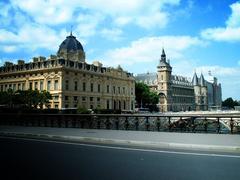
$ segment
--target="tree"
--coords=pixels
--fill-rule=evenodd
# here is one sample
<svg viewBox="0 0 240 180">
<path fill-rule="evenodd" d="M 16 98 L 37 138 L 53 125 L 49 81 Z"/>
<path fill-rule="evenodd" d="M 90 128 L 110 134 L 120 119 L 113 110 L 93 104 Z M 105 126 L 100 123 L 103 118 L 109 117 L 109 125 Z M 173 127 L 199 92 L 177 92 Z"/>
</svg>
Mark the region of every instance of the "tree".
<svg viewBox="0 0 240 180">
<path fill-rule="evenodd" d="M 235 105 L 236 106 L 239 106 L 240 104 L 239 105 L 238 101 L 234 100 L 230 97 L 228 98 L 222 102 L 222 106 L 225 107 L 227 107 L 233 109 Z"/>
<path fill-rule="evenodd" d="M 159 95 L 155 92 L 150 91 L 150 89 L 146 84 L 142 83 L 140 83 L 136 82 L 135 87 L 135 89 L 136 101 L 138 105 L 138 107 L 147 107 L 151 109 L 152 110 L 156 110 L 156 104 L 158 104 L 159 100 Z"/>
<path fill-rule="evenodd" d="M 11 108 L 14 106 L 21 106 L 31 108 L 35 108 L 35 109 L 39 107 L 42 109 L 44 104 L 48 108 L 49 100 L 53 98 L 52 97 L 50 93 L 46 91 L 41 91 L 41 92 L 37 90 L 30 90 L 22 91 L 24 90 L 19 90 L 15 92 L 13 90 L 9 89 L 9 90 L 4 92 L 0 92 L 0 104 L 2 105 L 6 105 Z"/>
</svg>

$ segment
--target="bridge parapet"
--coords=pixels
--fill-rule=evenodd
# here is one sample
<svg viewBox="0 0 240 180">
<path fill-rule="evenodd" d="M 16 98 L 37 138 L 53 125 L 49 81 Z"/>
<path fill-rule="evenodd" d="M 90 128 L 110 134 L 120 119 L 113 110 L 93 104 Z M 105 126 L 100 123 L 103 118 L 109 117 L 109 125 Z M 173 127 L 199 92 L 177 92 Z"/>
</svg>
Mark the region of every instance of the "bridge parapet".
<svg viewBox="0 0 240 180">
<path fill-rule="evenodd" d="M 71 128 L 105 129 L 119 130 L 152 131 L 172 131 L 188 132 L 197 133 L 195 132 L 204 133 L 225 133 L 240 134 L 240 115 L 234 114 L 13 114 L 1 113 L 0 125 L 11 125 L 48 127 Z"/>
</svg>

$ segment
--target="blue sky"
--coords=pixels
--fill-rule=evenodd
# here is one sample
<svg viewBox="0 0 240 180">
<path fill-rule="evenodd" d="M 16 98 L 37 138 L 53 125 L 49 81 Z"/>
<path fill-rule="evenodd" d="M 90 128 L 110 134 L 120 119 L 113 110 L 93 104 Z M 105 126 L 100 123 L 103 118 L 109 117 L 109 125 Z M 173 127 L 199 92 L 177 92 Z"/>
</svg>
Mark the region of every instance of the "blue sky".
<svg viewBox="0 0 240 180">
<path fill-rule="evenodd" d="M 124 69 L 135 74 L 150 72 L 155 72 L 160 58 L 162 48 L 163 46 L 173 68 L 173 74 L 192 77 L 195 69 L 200 76 L 201 71 L 207 78 L 208 72 L 217 77 L 222 86 L 223 95 L 223 99 L 230 97 L 240 100 L 240 1 L 232 0 L 120 0 L 10 0 L 0 0 L 0 65 L 9 60 L 15 62 L 19 59 L 30 61 L 32 57 L 41 55 L 47 57 L 51 54 L 55 54 L 60 44 L 70 32 L 71 26 L 73 26 L 73 33 L 83 45 L 86 53 L 87 62 L 90 63 L 95 60 L 99 60 L 106 66 L 116 66 L 120 64 Z"/>
</svg>

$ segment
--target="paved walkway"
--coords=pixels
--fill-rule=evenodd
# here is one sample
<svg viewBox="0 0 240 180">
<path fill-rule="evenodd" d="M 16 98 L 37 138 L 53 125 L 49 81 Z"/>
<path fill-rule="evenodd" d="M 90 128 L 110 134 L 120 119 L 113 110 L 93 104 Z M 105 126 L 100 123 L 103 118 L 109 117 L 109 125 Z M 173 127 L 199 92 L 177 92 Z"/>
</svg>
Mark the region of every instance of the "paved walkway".
<svg viewBox="0 0 240 180">
<path fill-rule="evenodd" d="M 58 139 L 64 140 L 84 142 L 97 143 L 118 144 L 155 147 L 166 148 L 193 149 L 220 151 L 227 151 L 240 152 L 240 135 L 222 134 L 215 134 L 193 133 L 154 132 L 140 131 L 107 130 L 86 129 L 70 128 L 60 128 L 38 127 L 7 126 L 0 126 L 0 135 L 7 135 L 16 136 L 37 138 Z"/>
</svg>

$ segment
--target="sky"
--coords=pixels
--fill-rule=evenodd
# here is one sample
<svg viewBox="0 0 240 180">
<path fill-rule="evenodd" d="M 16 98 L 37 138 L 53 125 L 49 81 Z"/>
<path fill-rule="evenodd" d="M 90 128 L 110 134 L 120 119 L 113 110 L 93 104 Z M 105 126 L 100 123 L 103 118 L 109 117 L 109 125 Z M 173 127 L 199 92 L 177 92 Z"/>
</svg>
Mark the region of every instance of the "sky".
<svg viewBox="0 0 240 180">
<path fill-rule="evenodd" d="M 222 86 L 222 91 L 223 99 L 231 97 L 240 101 L 240 1 L 232 0 L 70 0 L 0 0 L 0 66 L 6 61 L 16 62 L 19 58 L 29 62 L 33 57 L 40 56 L 44 56 L 48 57 L 52 54 L 56 54 L 60 44 L 70 33 L 71 29 L 73 34 L 82 43 L 86 56 L 86 60 L 89 64 L 96 60 L 102 62 L 104 66 L 117 67 L 119 64 L 123 69 L 135 74 L 150 72 L 157 72 L 157 68 L 163 47 L 173 69 L 173 74 L 192 78 L 194 72 L 196 71 L 199 77 L 201 73 L 207 77 L 211 71 L 211 75 L 217 77 Z"/>
</svg>

